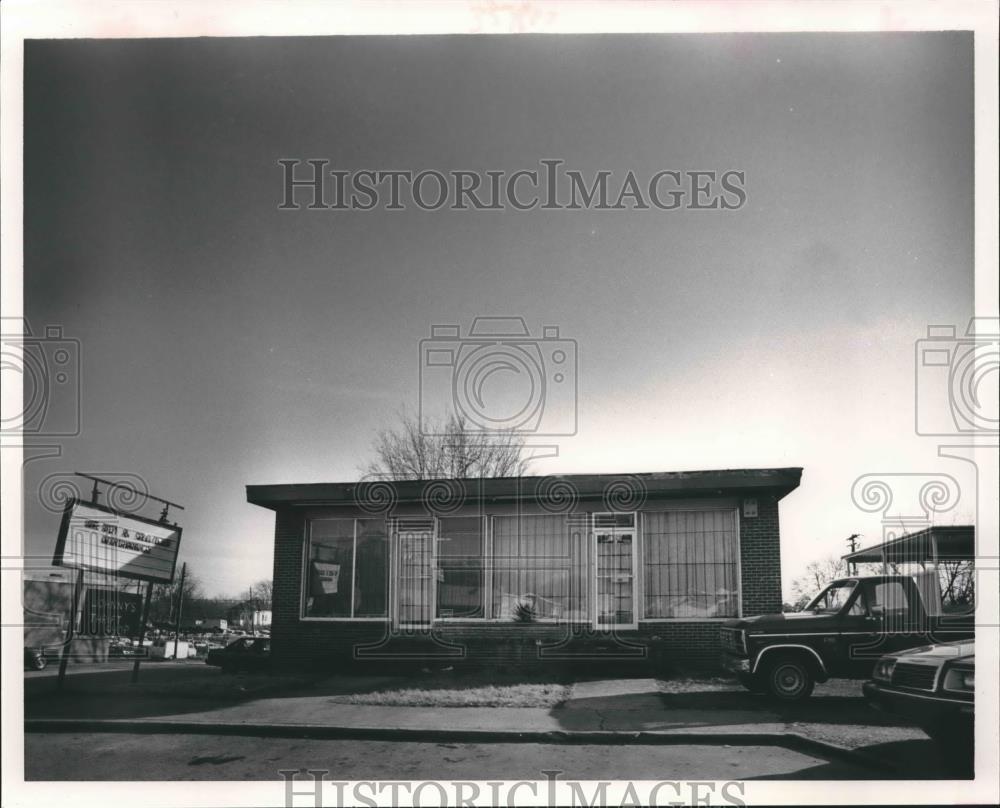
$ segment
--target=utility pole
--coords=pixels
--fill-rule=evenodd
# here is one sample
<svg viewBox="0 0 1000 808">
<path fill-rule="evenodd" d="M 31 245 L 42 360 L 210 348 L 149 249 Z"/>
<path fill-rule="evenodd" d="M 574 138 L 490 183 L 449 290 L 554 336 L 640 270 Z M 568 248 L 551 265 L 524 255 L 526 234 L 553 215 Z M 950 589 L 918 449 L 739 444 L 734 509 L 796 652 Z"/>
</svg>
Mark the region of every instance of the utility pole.
<svg viewBox="0 0 1000 808">
<path fill-rule="evenodd" d="M 250 610 L 251 634 L 252 636 L 256 637 L 256 619 L 255 615 L 256 611 L 256 605 L 254 601 L 253 588 L 251 585 L 248 589 L 248 603 Z"/>
<path fill-rule="evenodd" d="M 848 537 L 846 540 L 850 547 L 850 551 L 853 555 L 857 548 L 857 540 L 861 537 L 855 533 Z M 856 562 L 852 561 L 848 561 L 848 574 L 856 574 L 857 568 Z"/>
<path fill-rule="evenodd" d="M 178 602 L 175 626 L 175 649 L 174 658 L 178 659 L 179 637 L 182 615 L 182 611 L 184 595 L 184 585 L 186 573 L 186 562 L 183 562 L 182 567 L 178 597 Z"/>
</svg>

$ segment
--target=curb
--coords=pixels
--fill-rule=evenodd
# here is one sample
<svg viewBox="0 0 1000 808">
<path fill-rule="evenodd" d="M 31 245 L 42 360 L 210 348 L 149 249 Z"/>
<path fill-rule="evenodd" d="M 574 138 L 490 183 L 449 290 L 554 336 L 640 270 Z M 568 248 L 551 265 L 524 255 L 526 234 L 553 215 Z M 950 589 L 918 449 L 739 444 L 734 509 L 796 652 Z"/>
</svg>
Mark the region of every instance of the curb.
<svg viewBox="0 0 1000 808">
<path fill-rule="evenodd" d="M 163 720 L 96 719 L 25 719 L 24 733 L 69 733 L 199 734 L 328 740 L 358 740 L 403 742 L 528 743 L 579 745 L 622 745 L 637 744 L 660 745 L 745 745 L 776 746 L 843 760 L 862 767 L 882 772 L 896 770 L 893 764 L 848 748 L 792 732 L 701 733 L 682 731 L 653 732 L 649 731 L 565 731 L 561 730 L 507 731 L 469 729 L 428 729 L 292 724 L 217 723 Z"/>
</svg>

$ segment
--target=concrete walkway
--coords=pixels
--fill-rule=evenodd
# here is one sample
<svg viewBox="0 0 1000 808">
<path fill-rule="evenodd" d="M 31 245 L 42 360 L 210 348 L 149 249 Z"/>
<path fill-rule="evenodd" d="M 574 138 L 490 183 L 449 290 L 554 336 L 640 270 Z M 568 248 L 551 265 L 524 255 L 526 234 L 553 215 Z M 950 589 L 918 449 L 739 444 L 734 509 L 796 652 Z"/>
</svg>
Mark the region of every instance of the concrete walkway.
<svg viewBox="0 0 1000 808">
<path fill-rule="evenodd" d="M 573 683 L 566 699 L 555 707 L 411 707 L 346 703 L 362 694 L 404 688 L 413 682 L 401 677 L 332 677 L 244 698 L 220 698 L 209 686 L 234 681 L 201 668 L 170 670 L 150 666 L 139 685 L 130 685 L 126 671 L 82 676 L 67 681 L 65 692 L 54 693 L 54 681 L 26 680 L 25 729 L 30 732 L 68 731 L 214 734 L 411 741 L 430 740 L 462 740 L 474 742 L 619 743 L 694 743 L 779 745 L 827 755 L 847 756 L 873 764 L 870 754 L 856 755 L 857 748 L 927 742 L 920 730 L 897 725 L 869 708 L 848 686 L 792 708 L 777 706 L 736 686 L 670 684 L 665 693 L 663 683 L 651 678 L 605 679 Z"/>
<path fill-rule="evenodd" d="M 551 707 L 412 707 L 353 703 L 371 694 L 434 686 L 461 689 L 466 677 L 454 673 L 451 684 L 430 677 L 421 681 L 399 676 L 338 676 L 295 680 L 287 677 L 234 679 L 202 666 L 160 667 L 150 665 L 137 685 L 130 684 L 127 670 L 70 676 L 63 691 L 56 691 L 54 677 L 25 678 L 25 732 L 122 733 L 364 740 L 420 743 L 675 744 L 782 747 L 830 759 L 837 758 L 881 772 L 939 769 L 939 751 L 921 731 L 871 709 L 860 696 L 860 683 L 834 682 L 819 686 L 811 700 L 797 705 L 779 705 L 721 680 L 598 679 L 573 683 L 564 701 Z"/>
</svg>

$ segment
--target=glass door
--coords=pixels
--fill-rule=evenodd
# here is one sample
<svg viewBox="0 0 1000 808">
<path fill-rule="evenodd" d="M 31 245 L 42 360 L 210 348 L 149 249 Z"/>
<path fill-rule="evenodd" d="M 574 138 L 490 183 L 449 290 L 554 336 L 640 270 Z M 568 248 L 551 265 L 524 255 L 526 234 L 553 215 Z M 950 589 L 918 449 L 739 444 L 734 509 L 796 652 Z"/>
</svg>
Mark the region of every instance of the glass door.
<svg viewBox="0 0 1000 808">
<path fill-rule="evenodd" d="M 397 626 L 430 626 L 434 608 L 434 553 L 435 519 L 398 519 L 395 524 L 394 545 L 395 564 L 393 609 L 394 621 Z"/>
<path fill-rule="evenodd" d="M 599 513 L 594 515 L 596 594 L 596 612 L 595 623 L 598 628 L 637 628 L 635 604 L 636 558 L 636 519 L 634 513 Z"/>
</svg>

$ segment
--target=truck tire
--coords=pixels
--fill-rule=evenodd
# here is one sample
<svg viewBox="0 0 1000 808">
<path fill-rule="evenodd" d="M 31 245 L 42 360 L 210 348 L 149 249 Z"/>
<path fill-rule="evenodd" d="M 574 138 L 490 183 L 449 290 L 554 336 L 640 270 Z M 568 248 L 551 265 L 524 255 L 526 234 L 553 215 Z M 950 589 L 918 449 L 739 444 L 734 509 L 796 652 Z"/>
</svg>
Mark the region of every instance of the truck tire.
<svg viewBox="0 0 1000 808">
<path fill-rule="evenodd" d="M 764 672 L 764 680 L 769 695 L 779 701 L 788 703 L 802 701 L 809 697 L 814 689 L 815 679 L 811 665 L 799 654 L 783 654 L 767 661 L 767 665 Z"/>
<path fill-rule="evenodd" d="M 739 673 L 738 678 L 741 685 L 747 690 L 753 693 L 761 694 L 767 692 L 767 686 L 759 675 L 748 673 Z"/>
</svg>

